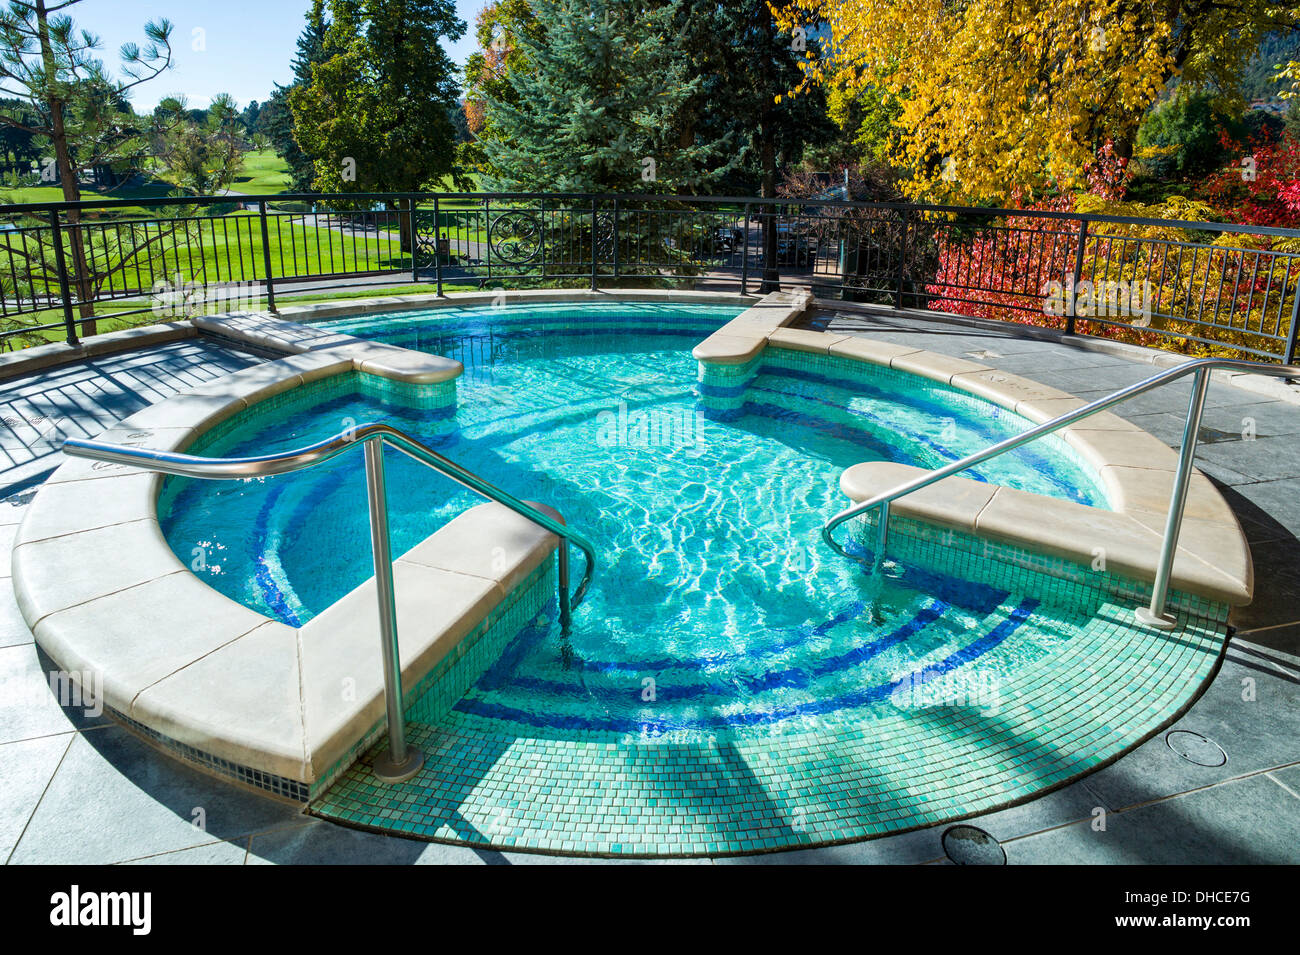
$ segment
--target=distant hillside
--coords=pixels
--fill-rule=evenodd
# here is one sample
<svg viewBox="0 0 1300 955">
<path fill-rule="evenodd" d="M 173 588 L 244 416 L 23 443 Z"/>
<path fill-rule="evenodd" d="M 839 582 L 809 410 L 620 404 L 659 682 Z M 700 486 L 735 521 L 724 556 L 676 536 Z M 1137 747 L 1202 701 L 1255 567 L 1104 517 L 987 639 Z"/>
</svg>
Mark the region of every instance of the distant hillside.
<svg viewBox="0 0 1300 955">
<path fill-rule="evenodd" d="M 1272 78 L 1277 66 L 1293 59 L 1300 59 L 1300 34 L 1290 33 L 1286 34 L 1271 34 L 1265 38 L 1256 54 L 1247 64 L 1242 74 L 1240 88 L 1247 101 L 1259 99 L 1272 99 L 1276 97 L 1280 84 Z"/>
</svg>

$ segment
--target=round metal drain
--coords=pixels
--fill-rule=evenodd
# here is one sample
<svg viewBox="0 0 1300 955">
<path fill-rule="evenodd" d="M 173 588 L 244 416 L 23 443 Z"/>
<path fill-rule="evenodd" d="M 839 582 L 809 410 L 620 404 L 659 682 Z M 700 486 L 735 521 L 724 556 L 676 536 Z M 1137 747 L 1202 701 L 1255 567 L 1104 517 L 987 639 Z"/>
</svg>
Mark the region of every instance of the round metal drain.
<svg viewBox="0 0 1300 955">
<path fill-rule="evenodd" d="M 1176 730 L 1168 733 L 1165 738 L 1167 746 L 1180 757 L 1195 764 L 1206 767 L 1218 767 L 1226 764 L 1228 758 L 1226 752 L 1215 742 L 1202 734 L 1185 730 Z"/>
<path fill-rule="evenodd" d="M 948 828 L 942 835 L 942 846 L 947 857 L 954 863 L 960 865 L 1005 865 L 1007 861 L 1006 853 L 997 840 L 984 830 L 968 825 L 959 825 Z"/>
</svg>

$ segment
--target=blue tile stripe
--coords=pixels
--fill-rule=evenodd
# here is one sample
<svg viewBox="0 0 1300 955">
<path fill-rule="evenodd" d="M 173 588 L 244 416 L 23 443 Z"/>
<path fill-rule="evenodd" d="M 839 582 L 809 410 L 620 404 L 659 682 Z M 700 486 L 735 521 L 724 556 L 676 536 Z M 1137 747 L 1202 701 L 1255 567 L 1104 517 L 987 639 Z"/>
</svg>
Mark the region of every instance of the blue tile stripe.
<svg viewBox="0 0 1300 955">
<path fill-rule="evenodd" d="M 997 625 L 985 635 L 916 674 L 845 694 L 765 710 L 711 715 L 703 717 L 679 716 L 671 718 L 618 717 L 609 715 L 594 717 L 560 714 L 537 714 L 467 695 L 453 707 L 458 712 L 547 729 L 625 733 L 654 736 L 686 730 L 704 731 L 772 724 L 794 718 L 823 715 L 845 709 L 859 708 L 888 700 L 900 687 L 928 681 L 974 661 L 1005 641 L 1027 621 L 1039 604 L 1038 600 L 1029 598 L 1022 601 Z"/>
</svg>

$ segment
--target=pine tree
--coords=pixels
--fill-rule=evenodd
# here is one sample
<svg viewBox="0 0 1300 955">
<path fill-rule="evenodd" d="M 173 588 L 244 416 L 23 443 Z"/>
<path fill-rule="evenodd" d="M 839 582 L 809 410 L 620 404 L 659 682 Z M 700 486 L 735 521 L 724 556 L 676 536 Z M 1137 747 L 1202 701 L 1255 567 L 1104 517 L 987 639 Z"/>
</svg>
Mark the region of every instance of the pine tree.
<svg viewBox="0 0 1300 955">
<path fill-rule="evenodd" d="M 707 178 L 712 153 L 709 144 L 680 141 L 680 108 L 699 91 L 701 80 L 689 74 L 689 63 L 676 43 L 673 26 L 680 13 L 681 0 L 673 0 L 647 10 L 635 0 L 535 0 L 531 5 L 538 29 L 513 37 L 521 66 L 508 73 L 509 94 L 486 92 L 490 134 L 482 143 L 488 166 L 486 181 L 494 189 L 576 192 L 652 192 L 690 191 Z"/>
<path fill-rule="evenodd" d="M 272 147 L 288 166 L 292 190 L 296 192 L 310 191 L 315 173 L 312 156 L 303 151 L 295 135 L 294 118 L 289 105 L 290 92 L 311 83 L 312 67 L 330 58 L 326 40 L 329 23 L 325 15 L 325 0 L 314 0 L 306 16 L 306 26 L 297 41 L 297 53 L 292 61 L 293 79 L 287 86 L 276 85 L 271 97 L 263 107 L 260 126 L 271 142 Z"/>
<path fill-rule="evenodd" d="M 324 11 L 324 0 L 314 0 L 307 14 L 307 22 L 305 28 L 296 41 L 297 52 L 291 63 L 295 83 L 301 84 L 311 83 L 313 66 L 328 59 L 329 53 L 327 46 L 328 23 Z"/>
<path fill-rule="evenodd" d="M 625 0 L 531 0 L 531 20 L 522 19 L 512 4 L 501 0 L 480 38 L 481 43 L 506 24 L 505 46 L 482 57 L 501 66 L 475 85 L 487 111 L 475 149 L 485 156 L 486 182 L 503 189 L 662 192 L 758 192 L 772 196 L 779 165 L 798 161 L 806 144 L 824 141 L 834 133 L 819 89 L 793 99 L 784 95 L 802 81 L 798 63 L 803 57 L 788 37 L 778 34 L 764 0 L 720 4 L 713 0 L 651 0 L 649 6 Z M 655 160 L 655 182 L 647 182 L 642 175 L 646 157 Z"/>
</svg>

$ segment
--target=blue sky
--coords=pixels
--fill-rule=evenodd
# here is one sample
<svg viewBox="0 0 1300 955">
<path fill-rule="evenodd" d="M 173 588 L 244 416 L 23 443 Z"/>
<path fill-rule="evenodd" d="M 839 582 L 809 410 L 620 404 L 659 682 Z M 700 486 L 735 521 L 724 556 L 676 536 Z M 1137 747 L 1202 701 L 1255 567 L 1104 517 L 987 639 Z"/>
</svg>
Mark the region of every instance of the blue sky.
<svg viewBox="0 0 1300 955">
<path fill-rule="evenodd" d="M 241 107 L 253 99 L 264 101 L 276 82 L 287 82 L 296 39 L 301 32 L 309 0 L 137 0 L 85 0 L 69 10 L 78 26 L 97 34 L 102 40 L 100 56 L 116 74 L 119 47 L 127 41 L 143 42 L 143 24 L 152 18 L 165 17 L 173 22 L 174 67 L 167 74 L 136 89 L 131 99 L 137 111 L 149 111 L 162 97 L 182 93 L 193 107 L 206 106 L 212 96 L 223 91 L 233 95 Z M 455 0 L 461 19 L 467 23 L 466 37 L 447 48 L 454 61 L 462 64 L 474 47 L 471 37 L 474 18 L 488 0 Z M 206 50 L 195 50 L 195 30 L 201 30 Z"/>
</svg>

